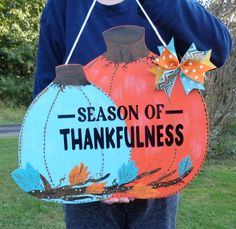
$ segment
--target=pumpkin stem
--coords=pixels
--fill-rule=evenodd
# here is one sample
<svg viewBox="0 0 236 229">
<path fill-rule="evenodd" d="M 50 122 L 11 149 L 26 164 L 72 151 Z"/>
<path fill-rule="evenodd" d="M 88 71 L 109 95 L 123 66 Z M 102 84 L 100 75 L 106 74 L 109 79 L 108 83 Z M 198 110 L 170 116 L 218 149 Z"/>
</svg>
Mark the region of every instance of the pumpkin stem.
<svg viewBox="0 0 236 229">
<path fill-rule="evenodd" d="M 54 81 L 55 84 L 66 86 L 83 86 L 90 85 L 90 82 L 88 81 L 83 69 L 83 66 L 78 64 L 71 64 L 67 65 L 61 65 L 56 67 L 56 77 Z"/>
<path fill-rule="evenodd" d="M 129 63 L 138 59 L 141 58 L 146 57 L 149 52 L 145 44 L 145 30 L 143 27 L 127 25 L 126 26 L 122 26 L 114 27 L 104 32 L 103 35 L 107 48 L 107 52 L 104 54 L 107 59 L 110 60 L 115 63 Z"/>
</svg>

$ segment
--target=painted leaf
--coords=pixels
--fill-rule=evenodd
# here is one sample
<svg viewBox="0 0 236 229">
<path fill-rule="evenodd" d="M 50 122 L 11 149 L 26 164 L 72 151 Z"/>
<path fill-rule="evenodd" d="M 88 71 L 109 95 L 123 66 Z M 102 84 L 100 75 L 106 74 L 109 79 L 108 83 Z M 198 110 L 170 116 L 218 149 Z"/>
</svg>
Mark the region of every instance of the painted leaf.
<svg viewBox="0 0 236 229">
<path fill-rule="evenodd" d="M 190 158 L 190 156 L 185 157 L 187 158 L 183 158 L 181 162 L 179 163 L 178 168 L 179 175 L 180 177 L 182 176 L 191 168 L 192 162 Z"/>
<path fill-rule="evenodd" d="M 44 186 L 45 190 L 50 190 L 51 188 L 51 186 L 45 177 L 41 174 L 40 173 L 40 177 Z"/>
<path fill-rule="evenodd" d="M 159 193 L 158 192 L 155 188 L 154 190 L 151 186 L 144 185 L 146 184 L 139 183 L 135 185 L 132 190 L 128 191 L 129 194 L 136 198 L 143 199 L 153 198 L 157 198 Z"/>
<path fill-rule="evenodd" d="M 85 181 L 90 173 L 90 172 L 87 171 L 88 167 L 83 164 L 84 163 L 80 163 L 80 167 L 76 166 L 78 165 L 74 166 L 74 167 L 71 171 L 69 175 L 69 177 L 70 185 L 72 186 L 80 184 L 80 183 Z"/>
<path fill-rule="evenodd" d="M 138 169 L 139 168 L 135 167 L 135 161 L 131 161 L 126 164 L 124 163 L 120 169 L 118 171 L 118 183 L 119 185 L 127 183 L 132 181 L 137 177 L 138 173 Z"/>
<path fill-rule="evenodd" d="M 19 168 L 12 172 L 11 175 L 14 180 L 20 188 L 26 192 L 30 192 L 34 190 L 39 190 L 44 191 L 44 189 L 41 183 L 40 174 L 38 171 L 39 170 L 34 169 L 31 164 L 27 163 L 26 167 L 25 169 Z"/>
<path fill-rule="evenodd" d="M 104 191 L 104 187 L 106 184 L 106 182 L 104 182 L 99 184 L 97 183 L 93 183 L 92 185 L 88 186 L 85 193 L 90 194 L 100 194 Z"/>
</svg>

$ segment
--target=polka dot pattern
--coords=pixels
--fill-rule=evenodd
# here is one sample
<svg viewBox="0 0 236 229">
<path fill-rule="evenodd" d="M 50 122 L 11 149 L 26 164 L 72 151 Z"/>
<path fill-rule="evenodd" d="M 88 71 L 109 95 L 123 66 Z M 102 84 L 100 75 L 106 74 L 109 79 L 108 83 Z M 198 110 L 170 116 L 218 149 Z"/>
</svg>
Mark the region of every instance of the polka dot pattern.
<svg viewBox="0 0 236 229">
<path fill-rule="evenodd" d="M 186 94 L 188 94 L 194 89 L 204 90 L 205 89 L 203 85 L 197 82 L 192 80 L 186 76 L 183 73 L 180 75 L 181 81 L 185 90 Z"/>
<path fill-rule="evenodd" d="M 210 61 L 203 58 L 208 52 L 204 52 L 198 51 L 194 45 L 190 51 L 186 53 L 181 63 L 176 56 L 175 50 L 173 51 L 173 47 L 164 47 L 160 51 L 161 55 L 154 61 L 158 66 L 158 68 L 162 68 L 163 72 L 160 74 L 158 79 L 163 81 L 164 78 L 167 78 L 168 72 L 174 71 L 176 75 L 180 72 L 181 74 L 181 80 L 184 86 L 186 93 L 189 94 L 194 88 L 204 90 L 204 86 L 203 86 L 205 78 L 205 73 L 210 70 L 214 68 Z M 168 50 L 172 48 L 172 52 Z"/>
<path fill-rule="evenodd" d="M 164 48 L 164 49 L 161 56 L 154 61 L 156 63 L 163 68 L 167 70 L 170 70 L 175 69 L 179 67 L 179 62 L 175 55 L 174 55 L 166 48 Z"/>
</svg>

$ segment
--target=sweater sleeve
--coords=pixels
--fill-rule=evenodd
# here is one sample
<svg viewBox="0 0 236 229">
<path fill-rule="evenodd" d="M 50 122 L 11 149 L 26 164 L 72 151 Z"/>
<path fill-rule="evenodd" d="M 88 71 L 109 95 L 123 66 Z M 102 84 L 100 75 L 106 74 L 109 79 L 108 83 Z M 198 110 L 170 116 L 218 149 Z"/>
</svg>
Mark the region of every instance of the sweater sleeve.
<svg viewBox="0 0 236 229">
<path fill-rule="evenodd" d="M 221 21 L 211 14 L 200 4 L 194 0 L 143 0 L 142 2 L 145 9 L 152 19 L 157 27 L 159 27 L 165 30 L 171 34 L 175 39 L 176 49 L 180 56 L 184 54 L 193 42 L 194 42 L 199 50 L 208 50 L 212 49 L 212 62 L 218 67 L 222 66 L 225 62 L 231 51 L 232 47 L 232 39 L 229 32 L 225 26 Z"/>
<path fill-rule="evenodd" d="M 62 27 L 61 25 L 57 26 L 58 23 L 63 24 L 62 18 L 58 12 L 49 12 L 57 8 L 52 6 L 52 1 L 49 0 L 42 14 L 40 22 L 40 29 L 38 49 L 37 62 L 35 76 L 34 91 L 33 96 L 35 97 L 39 93 L 54 80 L 55 76 L 55 67 L 63 63 L 63 59 L 65 51 L 63 35 L 63 30 L 59 31 L 61 30 L 57 29 Z M 50 16 L 54 14 L 54 17 Z"/>
</svg>

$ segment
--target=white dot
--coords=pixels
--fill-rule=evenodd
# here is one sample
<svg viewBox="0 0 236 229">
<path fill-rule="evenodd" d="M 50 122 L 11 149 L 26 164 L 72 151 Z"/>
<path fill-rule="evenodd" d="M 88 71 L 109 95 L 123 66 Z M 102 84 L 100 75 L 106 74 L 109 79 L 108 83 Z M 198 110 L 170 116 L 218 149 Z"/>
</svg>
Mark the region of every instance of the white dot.
<svg viewBox="0 0 236 229">
<path fill-rule="evenodd" d="M 172 53 L 171 55 L 170 53 L 169 58 L 172 59 L 173 57 Z"/>
<path fill-rule="evenodd" d="M 171 67 L 175 65 L 174 64 L 173 61 L 170 65 Z"/>
<path fill-rule="evenodd" d="M 157 58 L 156 61 L 159 62 L 159 58 Z"/>
<path fill-rule="evenodd" d="M 167 59 L 165 58 L 167 57 L 163 56 L 163 60 Z"/>
<path fill-rule="evenodd" d="M 200 65 L 200 69 L 203 69 L 204 66 L 202 65 Z"/>
<path fill-rule="evenodd" d="M 199 77 L 200 76 L 195 76 L 195 79 L 198 79 Z"/>
<path fill-rule="evenodd" d="M 188 73 L 188 69 L 187 69 L 183 72 Z"/>
<path fill-rule="evenodd" d="M 192 66 L 194 64 L 191 62 L 189 62 L 189 66 Z"/>
<path fill-rule="evenodd" d="M 165 68 L 168 68 L 168 65 L 165 65 Z"/>
<path fill-rule="evenodd" d="M 196 69 L 193 69 L 192 72 L 195 73 L 196 71 Z"/>
</svg>

